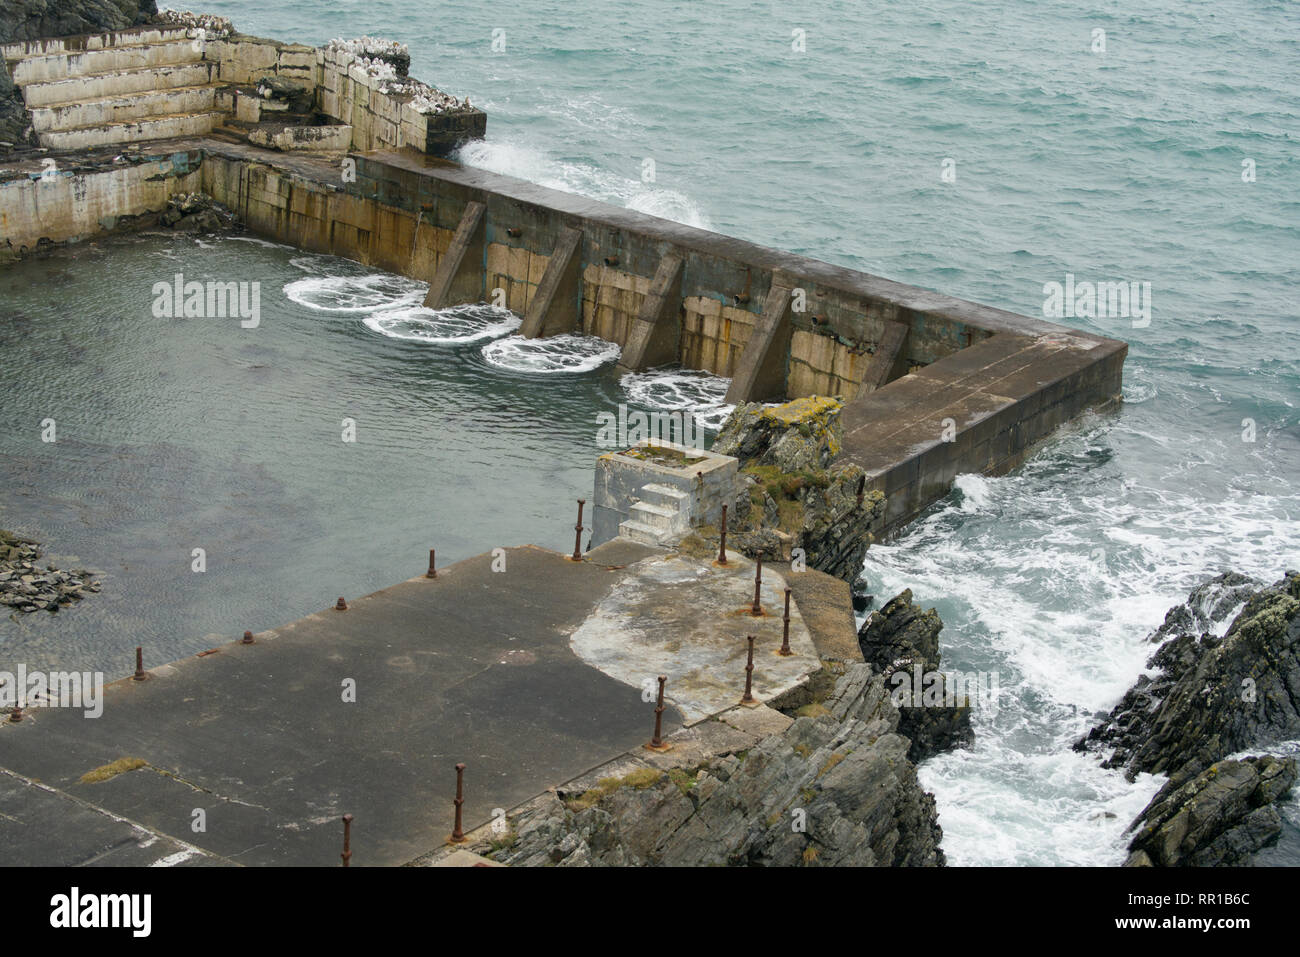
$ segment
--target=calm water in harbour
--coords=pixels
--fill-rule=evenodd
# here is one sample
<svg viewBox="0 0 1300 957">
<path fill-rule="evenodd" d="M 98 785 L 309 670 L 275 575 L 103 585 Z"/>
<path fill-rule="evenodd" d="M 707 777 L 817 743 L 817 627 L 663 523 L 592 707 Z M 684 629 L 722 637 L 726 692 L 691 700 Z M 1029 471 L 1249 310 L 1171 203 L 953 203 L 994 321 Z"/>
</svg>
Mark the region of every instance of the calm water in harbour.
<svg viewBox="0 0 1300 957">
<path fill-rule="evenodd" d="M 1041 314 L 1044 282 L 1079 279 L 1152 283 L 1152 323 L 1072 318 L 1070 324 L 1130 341 L 1123 411 L 1072 425 L 1013 477 L 969 478 L 897 541 L 871 550 L 864 573 L 881 601 L 905 587 L 943 616 L 946 666 L 1000 674 L 1000 708 L 977 716 L 977 747 L 928 761 L 920 777 L 936 793 L 948 859 L 957 864 L 1114 863 L 1123 859 L 1123 830 L 1161 781 L 1128 782 L 1068 747 L 1138 676 L 1149 651 L 1142 639 L 1198 581 L 1231 567 L 1270 581 L 1300 562 L 1300 356 L 1294 276 L 1300 257 L 1299 7 L 1241 0 L 1123 4 L 903 2 L 640 4 L 343 2 L 212 0 L 204 5 L 248 32 L 314 42 L 370 32 L 410 44 L 414 74 L 489 110 L 489 138 L 462 151 L 465 162 L 1030 315 Z M 608 366 L 570 375 L 531 375 L 490 366 L 479 344 L 433 345 L 383 336 L 406 326 L 315 310 L 280 293 L 293 280 L 352 274 L 340 263 L 293 266 L 294 253 L 226 241 L 198 255 L 188 241 L 148 239 L 108 256 L 88 250 L 0 275 L 2 321 L 5 387 L 0 402 L 0 524 L 26 529 L 108 572 L 105 591 L 49 625 L 0 623 L 3 654 L 92 656 L 117 673 L 139 637 L 185 651 L 206 647 L 203 634 L 263 627 L 418 572 L 433 533 L 449 560 L 509 542 L 567 545 L 573 499 L 590 490 L 591 411 L 627 395 Z M 147 317 L 147 291 L 168 256 L 186 269 L 263 279 L 263 327 L 254 334 L 208 321 L 161 322 Z M 1265 860 L 1300 864 L 1300 809 L 1292 802 L 1284 843 Z M 58 453 L 32 440 L 46 414 L 60 421 Z M 207 576 L 189 573 L 190 548 L 209 548 Z M 358 443 L 340 445 L 339 419 L 357 418 Z M 806 29 L 807 52 L 791 51 L 791 30 Z M 956 182 L 941 181 L 943 159 L 955 160 Z M 644 158 L 655 160 L 656 182 L 641 181 Z M 491 51 L 493 29 L 505 30 L 506 51 Z M 1106 30 L 1105 53 L 1090 50 L 1096 28 Z M 1256 182 L 1242 182 L 1243 159 L 1254 162 Z"/>
<path fill-rule="evenodd" d="M 408 315 L 425 287 L 347 262 L 259 242 L 152 235 L 81 247 L 0 274 L 0 346 L 7 367 L 0 407 L 0 524 L 45 542 L 56 565 L 80 562 L 103 572 L 104 592 L 54 616 L 38 613 L 0 620 L 0 658 L 34 668 L 54 664 L 125 674 L 140 643 L 156 663 L 210 647 L 221 636 L 276 626 L 332 603 L 338 595 L 355 597 L 424 572 L 431 545 L 445 564 L 502 545 L 534 543 L 570 549 L 577 497 L 590 499 L 597 435 L 595 412 L 630 400 L 609 364 L 587 372 L 513 371 L 485 361 L 481 341 L 429 343 L 382 333 L 431 332 Z M 244 329 L 236 318 L 155 318 L 152 285 L 179 272 L 189 281 L 236 277 L 260 284 L 260 324 Z M 477 330 L 498 335 L 515 321 L 470 312 L 441 332 L 466 340 Z M 57 442 L 41 442 L 41 421 L 55 420 Z M 195 547 L 206 550 L 206 572 L 191 571 Z M 343 442 L 344 418 L 355 421 L 356 442 Z"/>
</svg>

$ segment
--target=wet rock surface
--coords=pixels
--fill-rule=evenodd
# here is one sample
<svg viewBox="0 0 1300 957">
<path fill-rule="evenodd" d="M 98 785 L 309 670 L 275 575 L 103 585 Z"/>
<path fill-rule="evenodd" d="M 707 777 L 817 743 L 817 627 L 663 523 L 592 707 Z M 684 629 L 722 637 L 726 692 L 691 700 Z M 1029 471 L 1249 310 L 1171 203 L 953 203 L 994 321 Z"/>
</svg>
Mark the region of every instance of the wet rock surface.
<svg viewBox="0 0 1300 957">
<path fill-rule="evenodd" d="M 102 585 L 89 570 L 61 570 L 47 564 L 43 569 L 39 563 L 41 552 L 37 543 L 0 529 L 0 603 L 27 613 L 39 611 L 57 612 L 60 608 L 80 599 L 87 593 L 98 592 Z"/>
<path fill-rule="evenodd" d="M 202 233 L 213 233 L 233 228 L 236 224 L 234 215 L 230 210 L 203 193 L 191 193 L 172 197 L 168 202 L 167 208 L 159 217 L 160 224 L 179 231 Z"/>
<path fill-rule="evenodd" d="M 908 588 L 868 617 L 857 635 L 864 659 L 880 673 L 900 712 L 899 732 L 912 740 L 907 756 L 914 764 L 940 751 L 973 746 L 974 741 L 970 702 L 949 689 L 947 677 L 938 673 L 941 661 L 938 637 L 944 625 L 934 609 L 926 611 L 912 601 L 912 592 Z M 915 705 L 906 702 L 925 697 L 925 684 L 917 688 L 919 677 L 929 674 L 934 703 Z M 939 703 L 951 699 L 952 705 Z"/>
<path fill-rule="evenodd" d="M 580 793 L 558 792 L 513 820 L 510 835 L 480 849 L 499 861 L 516 866 L 608 866 L 631 865 L 694 866 L 941 866 L 944 862 L 933 796 L 922 790 L 906 756 L 910 742 L 898 732 L 898 717 L 881 680 L 866 664 L 850 666 L 825 702 L 781 733 L 768 736 L 751 749 L 709 761 L 704 766 L 664 771 L 647 767 Z"/>
<path fill-rule="evenodd" d="M 1274 804 L 1288 795 L 1297 777 L 1296 759 L 1266 755 L 1216 763 L 1179 787 L 1170 782 L 1156 796 L 1135 823 L 1137 832 L 1130 844 L 1131 854 L 1125 866 L 1241 866 L 1250 864 L 1252 854 L 1275 843 L 1282 832 L 1282 819 Z"/>
<path fill-rule="evenodd" d="M 1151 641 L 1162 642 L 1147 663 L 1158 673 L 1154 678 L 1141 677 L 1112 713 L 1075 746 L 1077 750 L 1114 749 L 1105 762 L 1106 767 L 1124 768 L 1131 776 L 1139 772 L 1162 773 L 1180 785 L 1230 754 L 1300 737 L 1300 573 L 1290 572 L 1269 587 L 1259 587 L 1238 574 L 1220 576 L 1195 589 L 1187 602 L 1171 610 Z M 1221 639 L 1208 629 L 1213 614 L 1229 612 L 1244 600 L 1245 604 Z"/>
<path fill-rule="evenodd" d="M 790 559 L 793 549 L 802 549 L 807 566 L 851 582 L 859 575 L 867 548 L 883 517 L 885 505 L 883 494 L 863 488 L 863 470 L 850 464 L 830 464 L 841 448 L 840 404 L 832 398 L 808 397 L 772 407 L 753 402 L 739 406 L 724 424 L 711 450 L 739 459 L 739 490 L 728 516 L 728 546 L 750 556 L 774 560 Z"/>
<path fill-rule="evenodd" d="M 1249 863 L 1251 854 L 1276 842 L 1283 827 L 1275 803 L 1288 795 L 1296 778 L 1295 759 L 1264 754 L 1237 760 L 1229 756 L 1300 738 L 1300 573 L 1289 572 L 1280 580 L 1265 587 L 1233 572 L 1218 576 L 1195 589 L 1187 601 L 1169 611 L 1163 624 L 1148 639 L 1159 646 L 1147 663 L 1156 675 L 1142 676 L 1115 709 L 1074 746 L 1079 751 L 1109 752 L 1103 766 L 1124 769 L 1131 778 L 1141 772 L 1169 775 L 1169 779 L 1131 826 L 1130 866 L 1234 866 Z M 1214 633 L 1215 624 L 1241 607 L 1222 637 Z"/>
</svg>

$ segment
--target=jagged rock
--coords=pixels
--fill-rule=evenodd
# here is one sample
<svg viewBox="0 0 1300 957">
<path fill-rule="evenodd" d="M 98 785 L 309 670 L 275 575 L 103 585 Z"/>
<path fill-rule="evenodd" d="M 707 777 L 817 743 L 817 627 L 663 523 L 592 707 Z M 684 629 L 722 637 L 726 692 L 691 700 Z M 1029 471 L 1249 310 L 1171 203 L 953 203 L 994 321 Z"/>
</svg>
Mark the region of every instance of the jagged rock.
<svg viewBox="0 0 1300 957">
<path fill-rule="evenodd" d="M 0 43 L 123 29 L 135 25 L 147 23 L 158 14 L 156 0 L 0 0 Z"/>
<path fill-rule="evenodd" d="M 865 475 L 858 466 L 831 463 L 841 449 L 840 403 L 831 398 L 807 397 L 776 406 L 753 403 L 739 405 L 724 424 L 711 450 L 738 458 L 740 465 L 740 487 L 728 519 L 728 543 L 746 555 L 775 559 L 789 558 L 793 548 L 802 549 L 808 566 L 852 582 L 860 573 L 865 553 L 884 516 L 884 496 L 876 490 L 863 490 L 861 503 L 857 497 Z"/>
<path fill-rule="evenodd" d="M 181 231 L 208 233 L 220 231 L 234 225 L 235 219 L 230 211 L 207 195 L 202 193 L 191 193 L 175 196 L 169 199 L 167 208 L 159 217 L 160 224 Z"/>
<path fill-rule="evenodd" d="M 938 704 L 910 705 L 906 702 L 923 689 L 916 687 L 918 675 L 934 674 L 937 699 L 941 701 L 948 698 L 948 678 L 938 673 L 941 661 L 938 637 L 943 625 L 935 609 L 924 611 L 912 601 L 912 592 L 908 588 L 869 616 L 859 631 L 858 640 L 864 659 L 880 673 L 900 712 L 899 732 L 912 740 L 907 757 L 915 764 L 940 751 L 973 746 L 974 741 L 970 702 L 964 698 L 952 705 Z"/>
<path fill-rule="evenodd" d="M 83 597 L 82 591 L 96 592 L 100 590 L 100 582 L 89 580 L 92 573 L 86 570 L 69 571 L 61 570 L 49 564 L 42 572 L 35 563 L 41 554 L 37 543 L 0 529 L 0 603 L 28 613 L 40 610 L 56 612 L 62 607 Z"/>
<path fill-rule="evenodd" d="M 1172 780 L 1165 785 L 1129 829 L 1138 829 L 1129 846 L 1128 866 L 1241 866 L 1249 863 L 1252 853 L 1276 843 L 1282 829 L 1281 817 L 1272 805 L 1288 794 L 1296 779 L 1296 760 L 1265 755 L 1215 763 L 1180 786 Z"/>
<path fill-rule="evenodd" d="M 1230 754 L 1300 737 L 1300 573 L 1290 572 L 1275 584 L 1254 590 L 1241 576 L 1221 576 L 1194 591 L 1187 604 L 1172 610 L 1152 640 L 1165 640 L 1147 664 L 1159 671 L 1155 679 L 1141 677 L 1109 717 L 1075 745 L 1078 751 L 1114 747 L 1104 766 L 1125 768 L 1131 777 L 1139 772 L 1166 773 L 1177 787 Z M 1207 631 L 1198 635 L 1179 631 L 1185 627 L 1207 628 L 1214 610 L 1226 612 L 1248 598 L 1222 639 Z"/>
<path fill-rule="evenodd" d="M 933 797 L 921 789 L 906 755 L 910 742 L 897 732 L 898 718 L 881 681 L 867 665 L 855 665 L 840 679 L 819 716 L 798 718 L 785 732 L 766 737 L 743 756 L 731 755 L 689 772 L 636 771 L 621 781 L 605 782 L 594 801 L 565 802 L 560 795 L 515 819 L 516 840 L 493 856 L 510 865 L 609 866 L 744 866 L 938 866 L 944 863 Z"/>
</svg>

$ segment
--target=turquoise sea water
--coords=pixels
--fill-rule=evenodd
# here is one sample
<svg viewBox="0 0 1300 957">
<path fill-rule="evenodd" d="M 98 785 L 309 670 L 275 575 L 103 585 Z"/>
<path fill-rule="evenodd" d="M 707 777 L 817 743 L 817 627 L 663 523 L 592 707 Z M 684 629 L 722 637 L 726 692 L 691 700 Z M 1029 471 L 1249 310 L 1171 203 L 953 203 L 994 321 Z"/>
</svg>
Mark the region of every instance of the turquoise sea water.
<svg viewBox="0 0 1300 957">
<path fill-rule="evenodd" d="M 1118 317 L 1066 321 L 1131 343 L 1122 412 L 1072 425 L 1013 477 L 969 478 L 896 542 L 872 549 L 864 574 L 881 601 L 905 586 L 943 615 L 946 666 L 1000 674 L 1000 708 L 977 716 L 977 748 L 928 761 L 921 780 L 936 792 L 948 857 L 955 864 L 1114 863 L 1123 859 L 1123 828 L 1161 783 L 1148 778 L 1131 785 L 1068 747 L 1137 677 L 1149 650 L 1141 640 L 1198 581 L 1231 567 L 1270 581 L 1300 562 L 1300 341 L 1295 274 L 1300 261 L 1300 8 L 1288 3 L 1181 2 L 1069 4 L 859 3 L 593 3 L 245 2 L 208 1 L 204 9 L 231 17 L 242 31 L 316 43 L 369 33 L 409 43 L 414 74 L 489 111 L 489 138 L 462 151 L 464 162 L 1026 314 L 1041 314 L 1044 283 L 1077 279 L 1151 283 L 1151 324 L 1140 328 Z M 1267 860 L 1300 864 L 1300 809 L 1290 805 L 1288 835 Z M 806 51 L 791 49 L 793 30 L 805 30 Z M 645 159 L 654 159 L 655 182 L 642 181 Z M 492 51 L 493 31 L 504 31 L 505 52 Z M 1105 31 L 1105 52 L 1094 52 L 1094 30 Z M 1243 182 L 1243 161 L 1253 162 L 1255 182 Z M 957 177 L 941 179 L 946 158 Z"/>
</svg>

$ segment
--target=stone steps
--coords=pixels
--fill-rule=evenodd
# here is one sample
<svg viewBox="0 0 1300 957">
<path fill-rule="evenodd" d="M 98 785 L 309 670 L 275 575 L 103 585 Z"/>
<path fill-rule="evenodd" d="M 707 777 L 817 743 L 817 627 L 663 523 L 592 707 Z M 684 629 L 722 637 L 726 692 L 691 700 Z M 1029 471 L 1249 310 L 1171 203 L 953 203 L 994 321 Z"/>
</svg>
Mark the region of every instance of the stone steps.
<svg viewBox="0 0 1300 957">
<path fill-rule="evenodd" d="M 10 63 L 10 74 L 15 85 L 23 87 L 29 84 L 98 76 L 132 70 L 139 70 L 201 62 L 203 58 L 203 47 L 201 43 L 186 40 L 114 46 L 96 50 L 68 51 L 49 54 L 23 56 Z"/>
<path fill-rule="evenodd" d="M 654 529 L 633 520 L 627 520 L 619 524 L 620 537 L 642 544 L 657 546 L 661 544 L 659 533 Z"/>
<path fill-rule="evenodd" d="M 690 497 L 688 493 L 673 487 L 657 483 L 648 483 L 639 490 L 641 499 L 632 503 L 628 511 L 628 519 L 619 524 L 620 536 L 645 544 L 660 545 L 679 538 L 689 530 L 690 520 L 688 512 Z"/>
<path fill-rule="evenodd" d="M 52 106 L 31 109 L 33 129 L 39 134 L 80 130 L 100 126 L 124 125 L 132 121 L 160 119 L 168 116 L 213 112 L 216 88 L 213 83 L 123 94 Z"/>
<path fill-rule="evenodd" d="M 217 111 L 186 112 L 151 117 L 135 121 L 82 127 L 39 133 L 41 144 L 51 149 L 64 150 L 90 148 L 168 138 L 202 135 L 210 132 L 227 114 Z"/>
<path fill-rule="evenodd" d="M 24 100 L 30 110 L 85 102 L 137 93 L 147 93 L 205 85 L 214 83 L 218 63 L 209 61 L 150 68 L 136 68 L 82 77 L 31 83 L 23 87 Z"/>
</svg>

